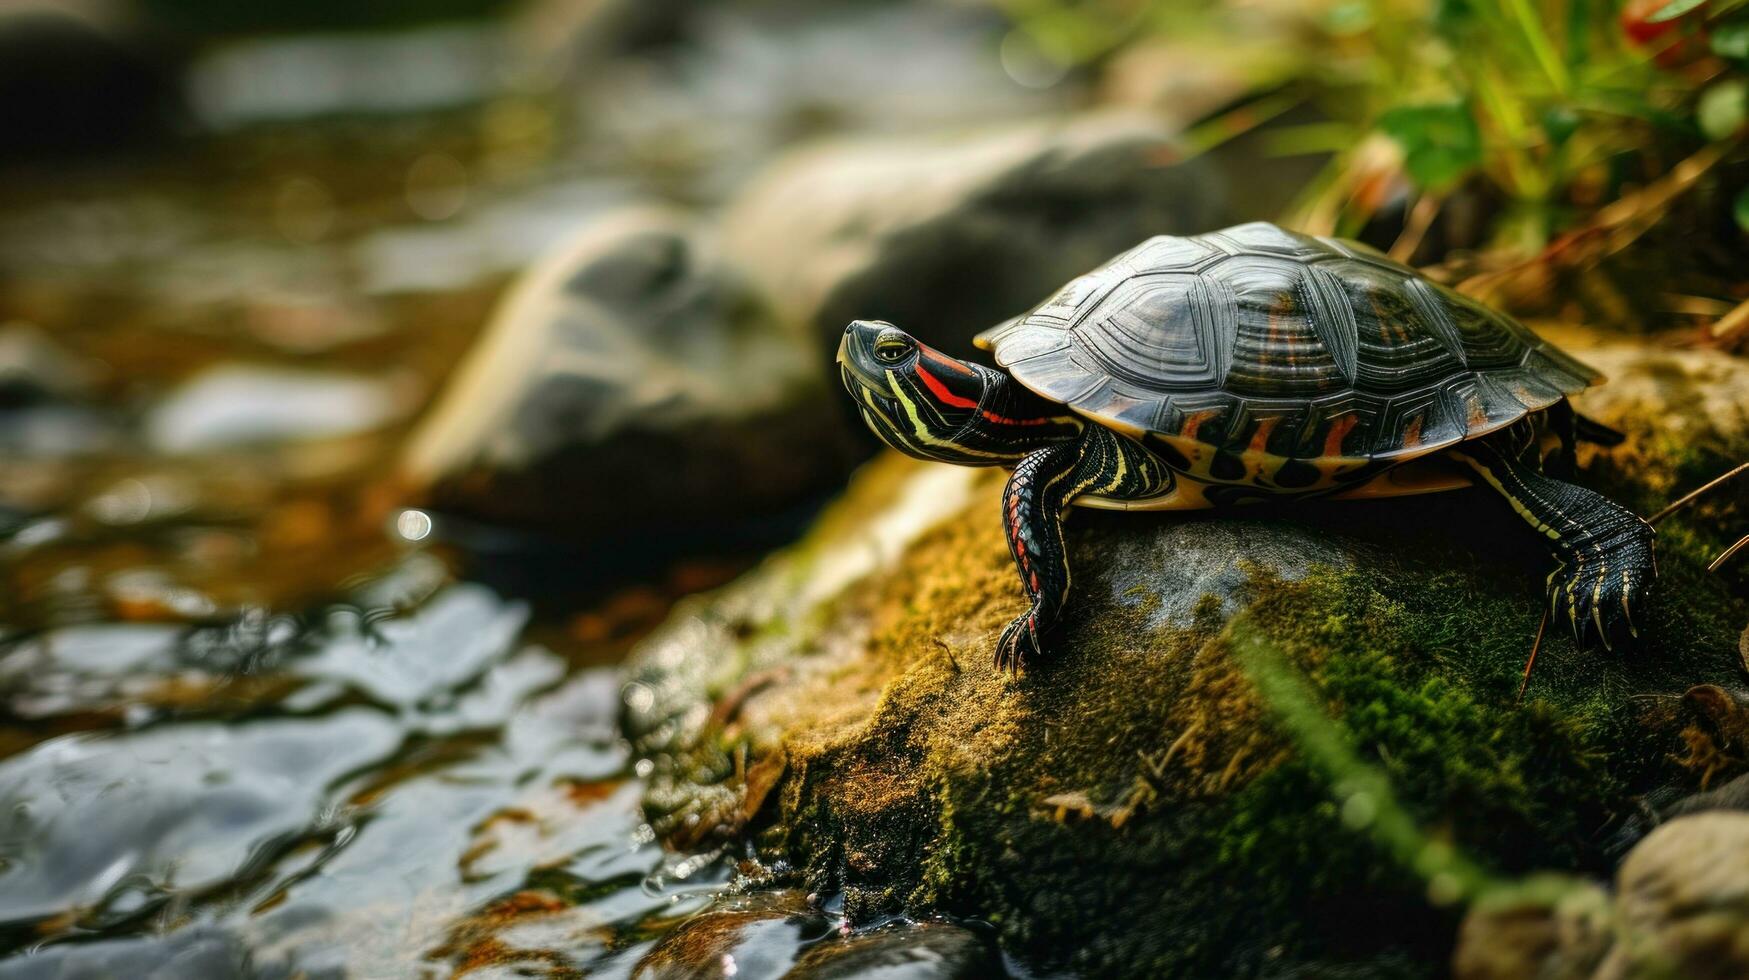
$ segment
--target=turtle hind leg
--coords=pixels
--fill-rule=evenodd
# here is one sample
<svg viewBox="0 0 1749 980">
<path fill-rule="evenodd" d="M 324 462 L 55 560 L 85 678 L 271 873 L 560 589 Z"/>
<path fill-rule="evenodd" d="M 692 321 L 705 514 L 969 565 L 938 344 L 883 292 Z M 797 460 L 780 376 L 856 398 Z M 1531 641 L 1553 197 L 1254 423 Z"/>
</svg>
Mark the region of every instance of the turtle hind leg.
<svg viewBox="0 0 1749 980">
<path fill-rule="evenodd" d="M 1546 427 L 1558 440 L 1558 449 L 1545 460 L 1545 466 L 1564 476 L 1578 472 L 1577 448 L 1580 443 L 1589 443 L 1607 448 L 1619 445 L 1626 439 L 1624 434 L 1577 411 L 1568 400 L 1563 399 L 1548 408 L 1546 415 Z"/>
<path fill-rule="evenodd" d="M 1068 600 L 1071 579 L 1063 533 L 1063 521 L 1070 502 L 1084 493 L 1119 499 L 1145 499 L 1171 491 L 1174 478 L 1159 460 L 1137 443 L 1099 426 L 1089 426 L 1076 442 L 1054 444 L 1030 454 L 1017 465 L 1004 491 L 1002 519 L 1005 536 L 1024 590 L 1030 601 L 1029 610 L 1005 627 L 994 650 L 996 668 L 1013 673 L 1046 655 L 1048 634 L 1054 629 Z"/>
<path fill-rule="evenodd" d="M 1656 573 L 1653 529 L 1647 522 L 1595 492 L 1547 476 L 1519 460 L 1508 444 L 1489 438 L 1461 444 L 1451 450 L 1508 500 L 1520 516 L 1548 538 L 1559 564 L 1549 578 L 1550 611 L 1557 619 L 1568 623 L 1579 646 L 1585 649 L 1600 643 L 1610 650 L 1630 648 L 1640 636 L 1635 616 Z"/>
<path fill-rule="evenodd" d="M 1624 433 L 1575 411 L 1574 416 L 1574 436 L 1577 441 L 1590 443 L 1608 448 L 1622 444 L 1627 437 Z"/>
</svg>

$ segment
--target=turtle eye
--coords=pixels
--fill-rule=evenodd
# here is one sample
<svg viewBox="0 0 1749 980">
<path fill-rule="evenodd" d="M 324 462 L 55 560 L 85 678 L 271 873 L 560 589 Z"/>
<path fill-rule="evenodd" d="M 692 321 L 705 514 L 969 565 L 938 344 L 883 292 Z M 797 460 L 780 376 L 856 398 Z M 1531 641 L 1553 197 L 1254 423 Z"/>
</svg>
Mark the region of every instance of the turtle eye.
<svg viewBox="0 0 1749 980">
<path fill-rule="evenodd" d="M 875 343 L 873 352 L 876 358 L 885 363 L 896 363 L 904 358 L 913 348 L 912 340 L 902 335 L 889 334 L 881 337 Z"/>
</svg>

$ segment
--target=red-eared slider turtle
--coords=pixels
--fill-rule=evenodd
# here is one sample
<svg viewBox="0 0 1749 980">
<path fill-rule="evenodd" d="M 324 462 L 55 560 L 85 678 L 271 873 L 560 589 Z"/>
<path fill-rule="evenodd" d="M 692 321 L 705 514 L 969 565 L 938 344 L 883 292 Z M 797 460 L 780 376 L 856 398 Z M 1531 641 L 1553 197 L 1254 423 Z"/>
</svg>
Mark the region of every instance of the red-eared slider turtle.
<svg viewBox="0 0 1749 980">
<path fill-rule="evenodd" d="M 847 328 L 838 355 L 843 379 L 869 426 L 889 445 L 921 459 L 1014 467 L 1002 500 L 1004 530 L 1032 608 L 1003 631 L 995 653 L 998 666 L 1014 670 L 1039 653 L 1068 596 L 1070 577 L 1061 535 L 1068 504 L 1115 509 L 1190 509 L 1281 497 L 1397 495 L 1468 485 L 1472 470 L 1549 540 L 1559 564 L 1549 579 L 1551 612 L 1569 623 L 1580 646 L 1622 647 L 1639 637 L 1633 615 L 1655 573 L 1652 529 L 1644 520 L 1597 494 L 1542 473 L 1542 436 L 1558 437 L 1563 451 L 1552 457 L 1571 463 L 1573 440 L 1586 426 L 1565 399 L 1602 378 L 1511 319 L 1424 278 L 1365 245 L 1252 223 L 1196 237 L 1154 237 L 1072 282 L 1028 314 L 999 325 L 976 339 L 1008 373 L 947 357 L 886 322 L 856 321 Z M 1468 467 L 1439 466 L 1432 453 Z M 1593 425 L 1599 441 L 1620 437 Z"/>
</svg>

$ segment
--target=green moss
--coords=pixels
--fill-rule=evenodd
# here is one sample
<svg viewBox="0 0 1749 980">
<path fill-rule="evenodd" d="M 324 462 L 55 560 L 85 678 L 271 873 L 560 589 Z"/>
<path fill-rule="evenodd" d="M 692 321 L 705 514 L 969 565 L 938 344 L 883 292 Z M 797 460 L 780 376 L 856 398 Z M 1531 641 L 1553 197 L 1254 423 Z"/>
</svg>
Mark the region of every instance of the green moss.
<svg viewBox="0 0 1749 980">
<path fill-rule="evenodd" d="M 1528 705 L 1512 703 L 1540 601 L 1484 551 L 1440 566 L 1392 561 L 1348 571 L 1318 570 L 1296 583 L 1255 571 L 1246 608 L 1218 632 L 1209 600 L 1198 603 L 1192 628 L 1149 634 L 1139 610 L 1108 606 L 1088 612 L 1079 663 L 1024 681 L 1026 747 L 988 759 L 988 768 L 944 767 L 902 813 L 873 834 L 910 836 L 925 855 L 906 904 L 992 916 L 1011 945 L 1050 965 L 1097 973 L 1128 963 L 1139 973 L 1206 974 L 1365 958 L 1394 975 L 1409 961 L 1439 962 L 1450 943 L 1458 910 L 1429 902 L 1426 881 L 1389 854 L 1366 831 L 1343 822 L 1326 772 L 1292 754 L 1261 706 L 1247 705 L 1255 730 L 1228 729 L 1211 738 L 1188 771 L 1153 778 L 1147 764 L 1206 712 L 1234 712 L 1228 645 L 1247 630 L 1270 638 L 1312 682 L 1345 740 L 1382 771 L 1425 831 L 1504 875 L 1551 867 L 1600 872 L 1607 864 L 1596 833 L 1650 784 L 1669 776 L 1670 733 L 1649 730 L 1640 708 L 1621 688 L 1680 690 L 1689 667 L 1716 675 L 1730 600 L 1713 584 L 1703 616 L 1690 607 L 1662 609 L 1667 628 L 1657 671 L 1579 653 L 1557 635 Z M 871 837 L 856 815 L 821 799 L 805 820 L 785 820 L 791 828 L 828 828 L 833 842 Z M 900 711 L 879 720 L 887 738 L 939 720 Z M 1694 560 L 1678 552 L 1665 560 L 1672 580 L 1694 586 Z M 1080 793 L 1060 823 L 1045 801 Z M 816 845 L 808 867 L 826 870 L 837 857 Z M 1142 636 L 1146 642 L 1128 652 L 1107 647 L 1116 638 Z M 819 840 L 803 832 L 787 842 L 805 853 Z M 1100 922 L 1098 942 L 1085 943 L 1089 919 Z M 882 904 L 904 892 L 888 885 L 878 890 Z M 925 755 L 910 762 L 927 770 L 940 760 Z M 1241 751 L 1253 762 L 1232 767 Z"/>
</svg>

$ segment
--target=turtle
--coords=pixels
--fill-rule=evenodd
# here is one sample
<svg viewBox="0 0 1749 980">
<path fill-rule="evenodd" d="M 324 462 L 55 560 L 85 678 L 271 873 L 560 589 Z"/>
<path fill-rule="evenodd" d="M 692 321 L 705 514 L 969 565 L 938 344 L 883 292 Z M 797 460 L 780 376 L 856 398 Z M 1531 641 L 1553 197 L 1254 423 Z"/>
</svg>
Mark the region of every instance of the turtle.
<svg viewBox="0 0 1749 980">
<path fill-rule="evenodd" d="M 1635 616 L 1656 573 L 1653 529 L 1646 521 L 1596 492 L 1556 478 L 1573 470 L 1575 440 L 1619 443 L 1621 435 L 1577 414 L 1567 398 L 1604 379 L 1512 318 L 1437 283 L 1365 244 L 1254 222 L 1199 235 L 1152 237 L 1061 288 L 1038 306 L 975 337 L 974 344 L 993 355 L 997 368 L 944 355 L 887 321 L 850 322 L 836 352 L 840 376 L 868 427 L 889 446 L 923 460 L 1012 469 L 1001 500 L 1003 530 L 1030 607 L 1000 634 L 994 656 L 998 668 L 1015 672 L 1044 656 L 1071 592 L 1062 525 L 1070 505 L 1121 510 L 1187 510 L 1283 499 L 1384 497 L 1486 484 L 1546 539 L 1557 564 L 1548 579 L 1549 613 L 1567 624 L 1580 648 L 1626 649 L 1641 638 Z"/>
</svg>

